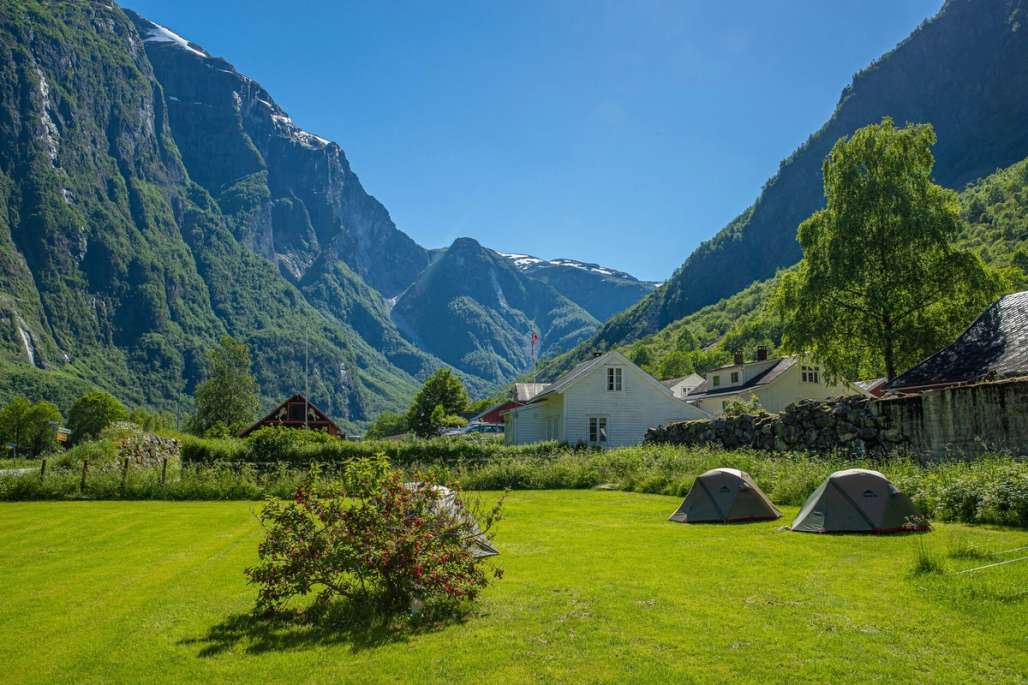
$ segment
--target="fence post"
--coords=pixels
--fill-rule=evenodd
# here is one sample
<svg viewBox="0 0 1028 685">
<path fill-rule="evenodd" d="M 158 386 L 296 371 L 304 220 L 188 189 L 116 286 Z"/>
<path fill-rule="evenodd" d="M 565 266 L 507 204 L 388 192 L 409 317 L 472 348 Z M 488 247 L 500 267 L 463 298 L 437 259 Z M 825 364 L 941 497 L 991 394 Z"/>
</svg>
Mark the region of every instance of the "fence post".
<svg viewBox="0 0 1028 685">
<path fill-rule="evenodd" d="M 160 481 L 160 485 L 164 486 L 166 482 L 166 478 L 167 466 L 168 461 L 166 457 L 162 459 L 162 467 Z"/>
<path fill-rule="evenodd" d="M 121 484 L 120 493 L 121 497 L 124 497 L 126 488 L 127 475 L 128 471 L 129 464 L 129 460 L 127 457 L 123 459 Z"/>
<path fill-rule="evenodd" d="M 45 476 L 47 465 L 47 459 L 43 458 L 41 462 L 40 471 L 40 480 L 42 481 Z"/>
<path fill-rule="evenodd" d="M 84 493 L 85 488 L 87 479 L 88 465 L 88 460 L 84 460 L 82 466 L 81 478 L 80 483 L 80 493 Z"/>
</svg>

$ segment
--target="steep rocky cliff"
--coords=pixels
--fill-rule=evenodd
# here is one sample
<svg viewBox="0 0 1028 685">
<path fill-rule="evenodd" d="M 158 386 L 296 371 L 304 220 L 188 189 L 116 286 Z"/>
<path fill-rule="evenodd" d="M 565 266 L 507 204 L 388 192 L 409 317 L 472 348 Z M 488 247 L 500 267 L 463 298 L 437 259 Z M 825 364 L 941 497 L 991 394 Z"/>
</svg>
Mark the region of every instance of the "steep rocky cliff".
<svg viewBox="0 0 1028 685">
<path fill-rule="evenodd" d="M 380 409 L 403 407 L 421 375 L 441 363 L 406 343 L 392 325 L 380 292 L 363 281 L 362 270 L 385 292 L 399 291 L 427 261 L 427 253 L 394 228 L 382 206 L 364 193 L 339 148 L 295 128 L 261 88 L 190 42 L 106 3 L 1 0 L 0 15 L 0 393 L 33 390 L 66 399 L 65 387 L 104 386 L 128 402 L 188 411 L 188 396 L 203 373 L 204 353 L 221 334 L 231 333 L 252 345 L 257 378 L 266 404 L 302 386 L 305 338 L 310 340 L 312 394 L 328 412 L 347 423 L 361 422 Z"/>
</svg>

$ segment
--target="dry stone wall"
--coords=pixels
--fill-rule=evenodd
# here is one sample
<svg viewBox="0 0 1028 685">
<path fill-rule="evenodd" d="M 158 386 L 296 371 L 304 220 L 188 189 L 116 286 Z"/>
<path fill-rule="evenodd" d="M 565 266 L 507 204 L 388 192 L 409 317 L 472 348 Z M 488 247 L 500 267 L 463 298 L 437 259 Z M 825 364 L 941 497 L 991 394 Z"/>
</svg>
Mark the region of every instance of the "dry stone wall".
<svg viewBox="0 0 1028 685">
<path fill-rule="evenodd" d="M 753 415 L 725 416 L 710 420 L 696 420 L 677 422 L 649 429 L 645 442 L 690 445 L 716 444 L 729 448 L 745 447 L 771 451 L 821 451 L 844 450 L 859 454 L 886 454 L 905 442 L 901 432 L 892 426 L 887 418 L 876 414 L 873 400 L 857 396 L 825 401 L 804 400 L 789 406 L 780 414 L 761 413 Z"/>
<path fill-rule="evenodd" d="M 921 455 L 973 454 L 988 451 L 1002 451 L 1028 457 L 1028 378 L 947 388 L 904 397 L 881 400 L 856 396 L 824 401 L 805 400 L 789 406 L 782 412 L 678 422 L 649 429 L 645 442 L 690 445 L 714 444 L 730 448 L 746 447 L 771 451 L 844 451 L 856 454 L 884 455 L 898 450 Z"/>
</svg>

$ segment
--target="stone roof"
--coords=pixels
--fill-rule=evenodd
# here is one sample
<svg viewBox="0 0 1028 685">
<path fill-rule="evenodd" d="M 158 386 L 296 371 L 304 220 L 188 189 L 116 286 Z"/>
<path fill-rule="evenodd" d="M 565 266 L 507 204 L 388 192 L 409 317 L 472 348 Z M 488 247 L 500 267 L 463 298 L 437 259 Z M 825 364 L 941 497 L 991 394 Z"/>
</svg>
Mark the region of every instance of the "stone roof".
<svg viewBox="0 0 1028 685">
<path fill-rule="evenodd" d="M 1006 296 L 994 303 L 951 344 L 897 377 L 888 386 L 889 391 L 973 382 L 984 380 L 1028 376 L 1028 290 Z"/>
<path fill-rule="evenodd" d="M 796 357 L 783 357 L 770 364 L 766 370 L 753 376 L 740 384 L 725 386 L 719 386 L 715 388 L 711 385 L 712 381 L 710 377 L 688 394 L 684 399 L 688 401 L 726 395 L 736 394 L 755 387 L 768 385 L 797 363 Z M 767 363 L 762 361 L 754 364 L 762 364 Z M 741 368 L 748 365 L 735 365 Z"/>
</svg>

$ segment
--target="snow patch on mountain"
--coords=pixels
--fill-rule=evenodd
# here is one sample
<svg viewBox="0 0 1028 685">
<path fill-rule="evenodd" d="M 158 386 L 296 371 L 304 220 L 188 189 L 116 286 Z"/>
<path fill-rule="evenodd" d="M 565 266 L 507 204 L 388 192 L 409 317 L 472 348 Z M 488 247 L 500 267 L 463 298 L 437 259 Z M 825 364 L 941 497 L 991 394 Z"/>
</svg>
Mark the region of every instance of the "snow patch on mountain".
<svg viewBox="0 0 1028 685">
<path fill-rule="evenodd" d="M 158 24 L 151 22 L 152 26 L 143 42 L 155 42 L 173 44 L 198 56 L 205 58 L 209 56 L 203 51 L 196 48 L 186 39 L 167 28 Z"/>
<path fill-rule="evenodd" d="M 547 260 L 521 253 L 507 253 L 496 251 L 499 255 L 509 260 L 520 269 L 524 271 L 542 268 L 548 266 L 572 268 L 608 276 L 635 281 L 635 277 L 627 273 L 592 263 L 588 263 L 577 260 L 562 258 Z"/>
</svg>

